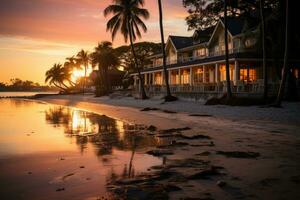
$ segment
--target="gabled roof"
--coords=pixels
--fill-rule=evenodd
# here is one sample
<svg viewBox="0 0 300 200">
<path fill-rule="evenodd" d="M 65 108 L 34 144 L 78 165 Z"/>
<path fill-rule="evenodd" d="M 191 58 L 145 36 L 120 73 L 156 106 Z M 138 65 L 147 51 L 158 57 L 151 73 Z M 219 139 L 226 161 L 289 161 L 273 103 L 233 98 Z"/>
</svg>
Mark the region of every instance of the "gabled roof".
<svg viewBox="0 0 300 200">
<path fill-rule="evenodd" d="M 170 35 L 169 38 L 172 42 L 174 46 L 176 49 L 177 50 L 190 46 L 194 45 L 193 44 L 193 37 L 176 36 L 174 36 Z"/>
<path fill-rule="evenodd" d="M 194 43 L 201 43 L 208 42 L 215 28 L 215 26 L 210 26 L 212 27 L 209 27 L 203 30 L 199 30 L 201 29 L 195 31 L 192 37 L 193 37 Z"/>
<path fill-rule="evenodd" d="M 228 29 L 232 36 L 234 36 L 242 33 L 244 27 L 245 21 L 243 19 L 239 18 L 228 17 L 227 23 L 228 25 Z M 221 18 L 221 20 L 224 26 L 224 18 Z"/>
</svg>

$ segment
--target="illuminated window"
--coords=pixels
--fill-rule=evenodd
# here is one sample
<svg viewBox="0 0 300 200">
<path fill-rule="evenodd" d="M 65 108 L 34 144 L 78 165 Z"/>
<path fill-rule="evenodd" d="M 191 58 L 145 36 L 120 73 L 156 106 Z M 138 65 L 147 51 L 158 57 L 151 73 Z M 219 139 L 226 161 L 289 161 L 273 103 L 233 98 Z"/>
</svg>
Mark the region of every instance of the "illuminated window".
<svg viewBox="0 0 300 200">
<path fill-rule="evenodd" d="M 181 84 L 189 84 L 190 80 L 188 79 L 190 79 L 190 75 L 189 70 L 182 70 L 181 75 Z"/>
<path fill-rule="evenodd" d="M 195 69 L 193 74 L 194 74 L 193 78 L 193 82 L 197 84 L 198 83 L 202 83 L 203 81 L 203 68 L 202 67 L 200 68 Z"/>
<path fill-rule="evenodd" d="M 155 73 L 155 85 L 162 85 L 162 78 L 161 73 Z"/>
<path fill-rule="evenodd" d="M 244 68 L 240 69 L 240 80 L 242 80 L 248 82 L 252 82 L 256 80 L 257 80 L 257 70 L 254 68 Z"/>
</svg>

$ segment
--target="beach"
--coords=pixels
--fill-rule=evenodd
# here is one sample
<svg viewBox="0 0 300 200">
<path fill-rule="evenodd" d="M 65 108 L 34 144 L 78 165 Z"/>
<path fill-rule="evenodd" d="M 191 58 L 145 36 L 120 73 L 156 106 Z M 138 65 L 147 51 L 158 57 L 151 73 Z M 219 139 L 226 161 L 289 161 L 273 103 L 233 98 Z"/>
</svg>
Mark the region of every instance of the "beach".
<svg viewBox="0 0 300 200">
<path fill-rule="evenodd" d="M 158 145 L 146 153 L 164 158 L 164 164 L 150 168 L 143 176 L 119 180 L 109 183 L 110 190 L 125 197 L 126 195 L 140 197 L 166 194 L 170 199 L 300 199 L 300 194 L 298 190 L 300 181 L 300 139 L 299 135 L 300 103 L 284 103 L 282 108 L 239 107 L 217 106 L 204 106 L 202 102 L 180 101 L 169 103 L 162 103 L 162 99 L 142 100 L 137 100 L 131 97 L 109 97 L 95 98 L 91 95 L 77 95 L 69 96 L 42 97 L 39 101 L 78 108 L 99 114 L 103 114 L 112 118 L 136 124 L 142 124 L 149 128 L 147 132 L 142 130 L 141 134 L 147 134 L 162 140 L 169 140 L 168 144 Z"/>
</svg>

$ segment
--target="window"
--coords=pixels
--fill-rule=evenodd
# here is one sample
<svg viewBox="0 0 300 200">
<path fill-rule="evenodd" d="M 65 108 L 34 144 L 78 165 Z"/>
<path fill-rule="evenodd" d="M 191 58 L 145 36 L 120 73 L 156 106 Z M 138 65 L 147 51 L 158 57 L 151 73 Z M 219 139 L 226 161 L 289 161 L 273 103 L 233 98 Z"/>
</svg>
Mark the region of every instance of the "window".
<svg viewBox="0 0 300 200">
<path fill-rule="evenodd" d="M 155 85 L 162 85 L 162 76 L 160 72 L 159 73 L 155 73 Z"/>
<path fill-rule="evenodd" d="M 181 75 L 181 84 L 189 84 L 190 80 L 189 82 L 190 76 L 189 70 L 182 70 Z"/>
<path fill-rule="evenodd" d="M 193 79 L 193 81 L 196 85 L 198 83 L 202 83 L 203 81 L 203 68 L 198 68 L 196 70 L 195 68 L 193 75 L 194 73 Z"/>
<path fill-rule="evenodd" d="M 198 57 L 205 56 L 206 54 L 206 49 L 204 48 L 200 48 L 202 49 L 197 49 L 195 55 Z"/>
<path fill-rule="evenodd" d="M 242 80 L 246 82 L 252 82 L 256 80 L 257 80 L 257 70 L 254 68 L 249 68 L 249 66 L 248 66 L 245 68 L 240 69 L 240 80 Z"/>
</svg>

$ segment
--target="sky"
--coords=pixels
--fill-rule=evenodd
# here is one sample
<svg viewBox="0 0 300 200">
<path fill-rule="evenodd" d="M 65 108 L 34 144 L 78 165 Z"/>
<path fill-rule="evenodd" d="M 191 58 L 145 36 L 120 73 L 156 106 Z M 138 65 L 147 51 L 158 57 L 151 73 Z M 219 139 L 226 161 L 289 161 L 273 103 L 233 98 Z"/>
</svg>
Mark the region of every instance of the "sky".
<svg viewBox="0 0 300 200">
<path fill-rule="evenodd" d="M 63 63 L 66 57 L 74 55 L 81 49 L 92 51 L 98 42 L 106 40 L 111 41 L 111 34 L 106 31 L 106 23 L 108 19 L 103 16 L 103 11 L 108 5 L 112 3 L 112 0 L 0 0 L 0 82 L 8 82 L 12 78 L 19 78 L 25 80 L 30 80 L 44 84 L 44 73 L 55 63 Z M 187 26 L 184 19 L 187 15 L 187 11 L 182 5 L 182 0 L 162 0 L 164 15 L 164 24 L 165 36 L 170 34 L 175 35 L 185 35 L 189 36 L 193 34 L 187 31 Z M 147 33 L 143 34 L 141 41 L 160 42 L 157 0 L 145 0 L 145 7 L 150 11 L 150 18 L 144 22 L 148 28 Z M 113 46 L 117 47 L 125 44 L 122 36 L 118 35 L 113 42 Z"/>
</svg>

